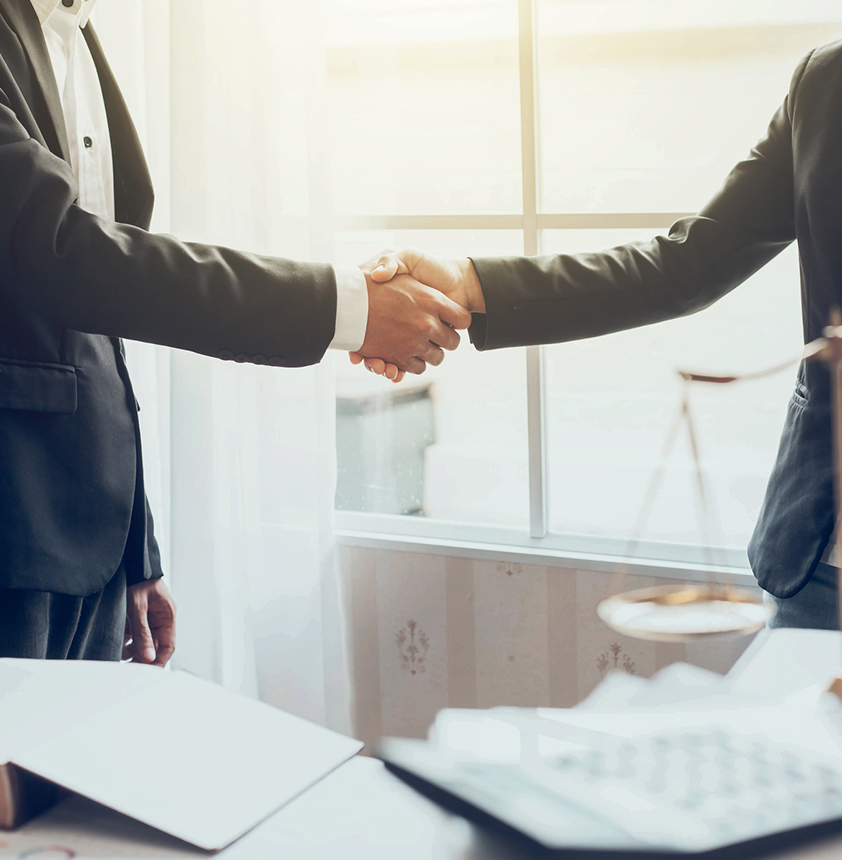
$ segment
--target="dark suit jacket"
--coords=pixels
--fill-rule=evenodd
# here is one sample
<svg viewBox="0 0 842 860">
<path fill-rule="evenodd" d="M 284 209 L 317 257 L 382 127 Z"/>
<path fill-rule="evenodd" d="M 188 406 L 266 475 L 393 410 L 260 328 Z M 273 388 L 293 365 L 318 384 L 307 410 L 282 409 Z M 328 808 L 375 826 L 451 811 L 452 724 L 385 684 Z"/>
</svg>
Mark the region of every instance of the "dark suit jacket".
<svg viewBox="0 0 842 860">
<path fill-rule="evenodd" d="M 813 50 L 796 69 L 786 100 L 773 118 L 766 135 L 730 174 L 721 188 L 696 216 L 677 221 L 667 235 L 598 253 L 527 258 L 478 259 L 474 261 L 486 297 L 487 315 L 477 319 L 470 334 L 479 349 L 566 341 L 599 335 L 689 314 L 703 309 L 737 286 L 796 239 L 800 255 L 804 341 L 820 337 L 833 305 L 842 305 L 842 41 Z M 829 413 L 829 372 L 821 362 L 808 362 L 800 366 L 776 461 L 748 554 L 760 586 L 778 597 L 792 596 L 810 580 L 833 530 L 831 435 Z"/>
<path fill-rule="evenodd" d="M 225 359 L 279 366 L 300 366 L 318 362 L 334 336 L 336 287 L 332 268 L 184 242 L 147 232 L 153 205 L 151 181 L 132 121 L 90 25 L 85 32 L 99 75 L 107 109 L 114 161 L 117 224 L 89 214 L 76 205 L 77 187 L 68 163 L 66 135 L 57 88 L 39 22 L 29 0 L 0 0 L 0 407 L 0 588 L 31 588 L 86 596 L 104 586 L 125 556 L 130 583 L 161 574 L 142 485 L 137 412 L 119 338 L 124 337 L 186 349 Z"/>
</svg>

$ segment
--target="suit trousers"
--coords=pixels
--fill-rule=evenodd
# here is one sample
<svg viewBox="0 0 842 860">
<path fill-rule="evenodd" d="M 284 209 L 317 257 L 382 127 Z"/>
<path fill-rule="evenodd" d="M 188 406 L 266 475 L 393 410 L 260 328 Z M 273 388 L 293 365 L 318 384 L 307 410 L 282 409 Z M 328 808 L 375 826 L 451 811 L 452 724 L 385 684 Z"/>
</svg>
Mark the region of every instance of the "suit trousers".
<svg viewBox="0 0 842 860">
<path fill-rule="evenodd" d="M 22 589 L 0 589 L 0 657 L 10 657 L 44 659 L 73 659 L 118 661 L 121 657 L 126 618 L 126 574 L 123 565 L 102 590 L 85 597 Z"/>
</svg>

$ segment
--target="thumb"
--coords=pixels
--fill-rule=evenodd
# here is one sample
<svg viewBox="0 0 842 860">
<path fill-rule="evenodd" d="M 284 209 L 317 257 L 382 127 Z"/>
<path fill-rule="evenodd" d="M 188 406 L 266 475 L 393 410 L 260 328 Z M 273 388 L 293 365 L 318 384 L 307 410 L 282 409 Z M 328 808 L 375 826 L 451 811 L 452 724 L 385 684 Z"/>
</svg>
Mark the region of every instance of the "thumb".
<svg viewBox="0 0 842 860">
<path fill-rule="evenodd" d="M 385 282 L 400 274 L 412 274 L 412 269 L 417 261 L 417 252 L 413 249 L 405 249 L 401 251 L 385 253 L 381 256 L 371 274 L 372 279 L 378 282 Z"/>
<path fill-rule="evenodd" d="M 371 273 L 372 280 L 380 283 L 384 283 L 390 280 L 398 274 L 407 274 L 405 267 L 401 267 L 400 262 L 393 258 L 381 258 L 377 266 Z"/>
<path fill-rule="evenodd" d="M 140 662 L 155 662 L 156 652 L 148 622 L 147 611 L 148 606 L 145 600 L 141 603 L 131 603 L 128 615 L 131 626 L 133 645 L 134 658 Z"/>
</svg>

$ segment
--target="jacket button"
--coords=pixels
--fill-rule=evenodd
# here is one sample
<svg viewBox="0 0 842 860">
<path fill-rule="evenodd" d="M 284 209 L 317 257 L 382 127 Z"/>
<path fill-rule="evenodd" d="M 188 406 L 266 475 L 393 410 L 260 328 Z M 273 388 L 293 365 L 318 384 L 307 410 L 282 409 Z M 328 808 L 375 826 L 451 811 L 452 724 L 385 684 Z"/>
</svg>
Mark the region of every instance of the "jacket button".
<svg viewBox="0 0 842 860">
<path fill-rule="evenodd" d="M 240 363 L 249 362 L 250 356 L 244 353 L 241 353 L 234 356 L 234 361 Z"/>
<path fill-rule="evenodd" d="M 273 356 L 268 359 L 268 364 L 271 366 L 283 366 L 284 362 L 283 357 L 279 356 Z"/>
<path fill-rule="evenodd" d="M 67 8 L 71 8 L 74 4 L 74 0 L 62 0 L 62 5 Z"/>
<path fill-rule="evenodd" d="M 86 149 L 87 148 L 91 148 L 93 145 L 93 141 L 91 137 L 87 136 L 83 137 L 83 143 Z"/>
<path fill-rule="evenodd" d="M 218 352 L 218 357 L 223 360 L 231 360 L 234 358 L 234 354 L 229 350 L 222 350 Z"/>
<path fill-rule="evenodd" d="M 252 356 L 252 362 L 257 365 L 267 365 L 267 358 L 262 355 L 259 354 Z"/>
</svg>

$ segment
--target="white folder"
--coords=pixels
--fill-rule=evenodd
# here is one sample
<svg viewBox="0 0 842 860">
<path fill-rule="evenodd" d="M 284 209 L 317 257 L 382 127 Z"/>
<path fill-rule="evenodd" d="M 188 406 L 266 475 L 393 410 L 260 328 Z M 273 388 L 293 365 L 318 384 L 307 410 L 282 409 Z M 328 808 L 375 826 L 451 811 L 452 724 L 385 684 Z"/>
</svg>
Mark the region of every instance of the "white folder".
<svg viewBox="0 0 842 860">
<path fill-rule="evenodd" d="M 358 752 L 363 744 L 267 705 L 229 692 L 186 673 L 135 664 L 0 659 L 0 765 L 10 763 L 208 851 L 224 848 Z"/>
</svg>

